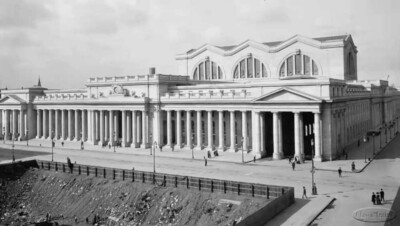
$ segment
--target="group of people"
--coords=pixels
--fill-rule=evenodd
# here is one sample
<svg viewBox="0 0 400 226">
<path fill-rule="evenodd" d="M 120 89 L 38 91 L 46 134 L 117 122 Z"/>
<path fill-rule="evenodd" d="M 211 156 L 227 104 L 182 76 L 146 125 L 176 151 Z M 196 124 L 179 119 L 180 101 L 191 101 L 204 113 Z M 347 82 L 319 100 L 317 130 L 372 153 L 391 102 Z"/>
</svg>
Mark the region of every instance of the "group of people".
<svg viewBox="0 0 400 226">
<path fill-rule="evenodd" d="M 379 191 L 375 193 L 373 191 L 372 195 L 371 200 L 374 205 L 379 205 L 383 204 L 384 200 L 385 202 L 384 196 L 384 192 L 382 188 L 381 191 Z"/>
</svg>

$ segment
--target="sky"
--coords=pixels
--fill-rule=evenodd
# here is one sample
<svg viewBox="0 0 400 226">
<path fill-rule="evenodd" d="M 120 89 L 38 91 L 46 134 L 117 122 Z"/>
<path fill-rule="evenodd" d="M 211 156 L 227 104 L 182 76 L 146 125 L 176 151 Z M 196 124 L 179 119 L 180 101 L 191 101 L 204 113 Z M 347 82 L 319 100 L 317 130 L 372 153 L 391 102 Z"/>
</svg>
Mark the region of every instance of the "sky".
<svg viewBox="0 0 400 226">
<path fill-rule="evenodd" d="M 178 74 L 178 69 L 175 55 L 208 43 L 215 45 L 234 45 L 249 39 L 260 42 L 285 40 L 297 34 L 312 37 L 318 37 L 351 34 L 358 49 L 358 76 L 359 80 L 378 79 L 387 79 L 389 74 L 389 83 L 400 87 L 400 1 L 395 0 L 225 0 L 76 0 L 0 0 L 0 88 L 6 87 L 10 89 L 33 86 L 40 76 L 43 87 L 54 89 L 84 88 L 88 78 L 94 77 L 148 74 L 148 67 L 156 67 L 157 73 L 168 74 Z"/>
</svg>

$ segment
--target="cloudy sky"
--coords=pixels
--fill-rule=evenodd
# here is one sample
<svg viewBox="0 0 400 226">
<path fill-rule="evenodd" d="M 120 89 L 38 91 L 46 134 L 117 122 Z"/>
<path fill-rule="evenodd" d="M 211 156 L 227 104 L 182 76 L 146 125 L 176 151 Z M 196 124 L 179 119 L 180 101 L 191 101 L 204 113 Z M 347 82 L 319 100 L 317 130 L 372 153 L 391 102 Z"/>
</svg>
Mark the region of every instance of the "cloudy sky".
<svg viewBox="0 0 400 226">
<path fill-rule="evenodd" d="M 30 86 L 36 83 L 39 75 L 43 86 L 50 88 L 82 88 L 87 78 L 95 76 L 132 75 L 147 73 L 149 67 L 156 67 L 158 73 L 177 74 L 177 65 L 174 59 L 175 55 L 200 46 L 205 43 L 220 45 L 232 45 L 250 39 L 261 42 L 283 40 L 297 34 L 313 37 L 347 34 L 351 34 L 358 48 L 358 79 L 386 79 L 389 74 L 389 81 L 400 87 L 400 1 L 396 0 L 237 0 L 203 0 L 199 1 L 183 0 L 89 0 L 0 0 L 0 87 L 17 88 Z"/>
</svg>

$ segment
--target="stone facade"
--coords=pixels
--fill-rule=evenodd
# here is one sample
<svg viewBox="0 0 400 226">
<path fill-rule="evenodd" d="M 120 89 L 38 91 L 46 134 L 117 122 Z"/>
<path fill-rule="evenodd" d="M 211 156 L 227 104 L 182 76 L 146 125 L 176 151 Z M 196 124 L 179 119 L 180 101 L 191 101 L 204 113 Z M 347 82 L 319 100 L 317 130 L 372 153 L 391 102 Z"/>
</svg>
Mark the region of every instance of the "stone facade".
<svg viewBox="0 0 400 226">
<path fill-rule="evenodd" d="M 235 46 L 216 47 L 208 44 L 176 56 L 182 75 L 164 75 L 151 72 L 146 75 L 103 77 L 89 78 L 84 89 L 70 90 L 52 90 L 37 86 L 19 90 L 2 90 L 0 102 L 2 135 L 7 139 L 51 139 L 89 142 L 95 145 L 112 145 L 119 144 L 124 147 L 149 148 L 153 143 L 166 149 L 184 150 L 197 149 L 235 152 L 242 150 L 257 157 L 270 157 L 278 159 L 288 156 L 297 156 L 302 160 L 314 156 L 315 160 L 332 160 L 337 158 L 347 146 L 359 140 L 369 131 L 385 131 L 397 126 L 400 113 L 399 90 L 389 86 L 387 81 L 357 81 L 357 49 L 350 35 L 318 38 L 295 36 L 285 41 L 264 43 L 247 41 Z"/>
</svg>

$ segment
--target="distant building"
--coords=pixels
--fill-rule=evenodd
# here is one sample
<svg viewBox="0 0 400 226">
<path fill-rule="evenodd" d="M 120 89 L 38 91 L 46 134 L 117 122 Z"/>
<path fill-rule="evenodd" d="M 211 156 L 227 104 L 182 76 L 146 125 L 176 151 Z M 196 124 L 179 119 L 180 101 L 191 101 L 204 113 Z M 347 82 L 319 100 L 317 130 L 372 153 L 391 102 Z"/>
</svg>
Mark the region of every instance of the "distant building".
<svg viewBox="0 0 400 226">
<path fill-rule="evenodd" d="M 391 131 L 398 126 L 400 111 L 398 90 L 389 86 L 387 80 L 359 81 L 357 73 L 357 49 L 350 35 L 318 38 L 312 38 L 296 35 L 284 41 L 261 43 L 249 40 L 238 45 L 221 47 L 208 44 L 176 56 L 181 75 L 170 75 L 156 74 L 154 68 L 146 75 L 99 77 L 89 78 L 84 89 L 52 90 L 43 88 L 40 83 L 36 86 L 19 90 L 2 90 L 0 104 L 3 133 L 8 134 L 7 139 L 11 139 L 10 134 L 15 133 L 19 140 L 32 139 L 49 139 L 83 141 L 98 145 L 121 143 L 122 147 L 147 148 L 155 142 L 165 150 L 171 148 L 189 150 L 193 147 L 197 149 L 235 152 L 243 150 L 257 157 L 272 157 L 276 159 L 293 155 L 309 159 L 315 149 L 315 160 L 332 160 L 337 158 L 345 147 L 357 142 L 369 131 Z"/>
</svg>

